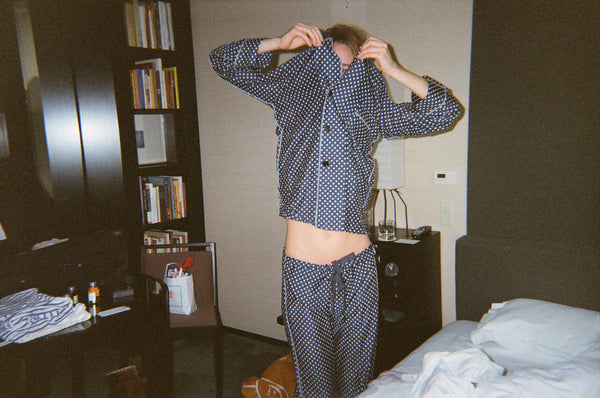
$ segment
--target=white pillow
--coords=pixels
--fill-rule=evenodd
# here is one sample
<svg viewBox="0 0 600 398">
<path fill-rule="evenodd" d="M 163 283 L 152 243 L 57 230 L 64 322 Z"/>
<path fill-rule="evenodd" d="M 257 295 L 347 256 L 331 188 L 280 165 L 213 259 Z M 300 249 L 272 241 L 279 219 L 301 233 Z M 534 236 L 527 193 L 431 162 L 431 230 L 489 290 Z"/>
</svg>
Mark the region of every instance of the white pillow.
<svg viewBox="0 0 600 398">
<path fill-rule="evenodd" d="M 477 327 L 471 334 L 471 340 L 475 345 L 489 342 L 493 342 L 508 350 L 515 351 L 520 355 L 551 360 L 563 360 L 571 358 L 588 351 L 595 351 L 600 350 L 600 316 L 599 312 L 531 299 L 515 299 L 500 303 L 494 303 L 488 313 L 483 316 Z"/>
</svg>

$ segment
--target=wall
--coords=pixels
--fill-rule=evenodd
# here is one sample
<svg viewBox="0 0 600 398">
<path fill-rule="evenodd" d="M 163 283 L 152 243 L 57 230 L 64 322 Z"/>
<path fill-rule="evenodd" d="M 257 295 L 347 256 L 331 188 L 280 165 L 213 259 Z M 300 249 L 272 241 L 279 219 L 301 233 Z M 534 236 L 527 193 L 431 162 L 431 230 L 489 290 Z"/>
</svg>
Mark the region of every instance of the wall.
<svg viewBox="0 0 600 398">
<path fill-rule="evenodd" d="M 597 20 L 600 10 L 599 2 L 547 0 L 519 3 L 519 7 L 507 7 L 498 2 L 475 2 L 471 89 L 471 106 L 469 158 L 469 234 L 501 236 L 529 240 L 567 240 L 600 247 L 600 192 L 597 188 L 600 181 L 599 89 L 600 83 L 597 77 L 600 61 L 593 55 L 599 52 L 600 32 Z"/>
<path fill-rule="evenodd" d="M 586 0 L 539 0 L 524 2 L 476 1 L 474 6 L 469 130 L 468 235 L 457 242 L 456 264 L 457 310 L 459 318 L 473 319 L 487 310 L 490 303 L 517 297 L 529 297 L 597 310 L 600 306 L 600 193 L 599 121 L 600 117 L 600 81 L 597 77 L 600 63 L 600 28 L 597 18 L 600 13 L 600 3 Z M 474 279 L 474 269 L 485 274 L 485 278 Z"/>
<path fill-rule="evenodd" d="M 324 28 L 338 22 L 354 24 L 391 43 L 398 59 L 409 70 L 434 77 L 448 85 L 466 108 L 465 115 L 452 132 L 436 136 L 405 139 L 406 186 L 401 190 L 409 208 L 410 227 L 427 224 L 442 232 L 442 274 L 443 318 L 445 323 L 455 319 L 454 283 L 454 241 L 466 232 L 466 183 L 468 104 L 472 1 L 464 0 L 449 2 L 438 0 L 383 0 L 375 2 L 364 0 L 321 0 L 241 1 L 191 0 L 192 22 L 196 70 L 207 240 L 218 242 L 220 304 L 224 325 L 284 340 L 283 328 L 274 322 L 280 311 L 280 265 L 285 229 L 285 222 L 278 217 L 275 164 L 276 137 L 272 111 L 264 105 L 218 79 L 208 63 L 208 52 L 218 45 L 245 37 L 263 37 L 281 35 L 298 21 L 317 25 Z M 459 176 L 458 185 L 433 185 L 434 170 L 456 170 Z M 454 221 L 448 225 L 440 225 L 440 203 L 451 203 Z M 402 101 L 407 96 L 396 82 L 390 82 L 391 92 L 396 101 Z"/>
</svg>

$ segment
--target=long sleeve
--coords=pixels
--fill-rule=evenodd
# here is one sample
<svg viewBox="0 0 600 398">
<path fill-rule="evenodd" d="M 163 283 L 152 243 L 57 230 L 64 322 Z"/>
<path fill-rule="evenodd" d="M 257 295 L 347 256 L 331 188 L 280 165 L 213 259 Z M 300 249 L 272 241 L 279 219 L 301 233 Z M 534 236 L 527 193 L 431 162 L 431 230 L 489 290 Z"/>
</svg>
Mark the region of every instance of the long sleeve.
<svg viewBox="0 0 600 398">
<path fill-rule="evenodd" d="M 220 46 L 211 52 L 209 58 L 212 67 L 218 75 L 229 83 L 274 108 L 279 94 L 289 78 L 293 67 L 289 62 L 271 70 L 266 70 L 272 60 L 272 52 L 258 54 L 258 48 L 262 39 L 245 39 Z"/>
<path fill-rule="evenodd" d="M 380 114 L 380 126 L 382 135 L 387 138 L 408 135 L 408 136 L 435 133 L 448 129 L 462 112 L 462 107 L 448 88 L 430 77 L 424 76 L 429 84 L 427 96 L 421 99 L 412 93 L 412 102 L 402 103 L 395 103 L 390 99 L 383 83 L 378 83 Z"/>
</svg>

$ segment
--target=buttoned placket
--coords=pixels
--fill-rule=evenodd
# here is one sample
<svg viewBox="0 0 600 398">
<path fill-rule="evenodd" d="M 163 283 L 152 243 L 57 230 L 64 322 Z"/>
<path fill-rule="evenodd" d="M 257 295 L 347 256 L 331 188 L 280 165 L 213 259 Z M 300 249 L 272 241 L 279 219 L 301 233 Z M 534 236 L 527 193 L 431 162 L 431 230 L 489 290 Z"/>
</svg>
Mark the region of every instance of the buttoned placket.
<svg viewBox="0 0 600 398">
<path fill-rule="evenodd" d="M 318 168 L 315 219 L 315 225 L 319 227 L 320 223 L 321 210 L 325 207 L 330 212 L 336 212 L 343 213 L 345 209 L 341 208 L 334 209 L 329 206 L 322 206 L 323 194 L 322 196 L 323 189 L 340 191 L 342 188 L 342 184 L 330 185 L 324 186 L 324 180 L 331 180 L 333 176 L 339 177 L 341 164 L 336 164 L 334 161 L 336 153 L 332 153 L 333 150 L 343 150 L 345 133 L 338 131 L 334 126 L 340 127 L 341 121 L 335 120 L 337 113 L 335 109 L 335 90 L 339 90 L 342 85 L 343 75 L 340 68 L 339 72 L 330 69 L 329 74 L 340 73 L 330 80 L 330 85 L 326 88 L 324 104 L 322 109 L 319 136 Z M 325 214 L 335 220 L 340 220 L 340 214 Z M 343 192 L 338 192 L 338 197 L 342 196 Z M 346 73 L 347 74 L 354 63 L 354 62 Z"/>
<path fill-rule="evenodd" d="M 333 94 L 334 86 L 340 82 L 338 77 L 330 79 L 326 88 L 321 115 L 321 121 L 319 133 L 317 184 L 315 206 L 314 225 L 320 227 L 320 215 L 322 196 L 322 189 L 327 189 L 323 185 L 325 174 L 330 174 L 332 165 L 331 162 L 333 158 L 330 154 L 324 153 L 324 144 L 331 141 L 332 120 L 328 120 L 330 113 L 328 110 L 333 107 Z M 329 70 L 327 75 L 331 78 L 333 70 Z M 333 53 L 333 48 L 330 49 Z"/>
<path fill-rule="evenodd" d="M 319 225 L 319 211 L 320 199 L 322 183 L 322 175 L 323 169 L 322 165 L 323 159 L 322 159 L 323 134 L 325 122 L 326 113 L 325 111 L 327 107 L 331 96 L 327 95 L 324 101 L 323 107 L 323 111 L 321 114 L 321 120 L 319 133 L 318 150 L 318 161 L 317 182 L 315 204 L 314 225 L 317 226 Z M 328 93 L 332 92 L 329 89 Z"/>
</svg>

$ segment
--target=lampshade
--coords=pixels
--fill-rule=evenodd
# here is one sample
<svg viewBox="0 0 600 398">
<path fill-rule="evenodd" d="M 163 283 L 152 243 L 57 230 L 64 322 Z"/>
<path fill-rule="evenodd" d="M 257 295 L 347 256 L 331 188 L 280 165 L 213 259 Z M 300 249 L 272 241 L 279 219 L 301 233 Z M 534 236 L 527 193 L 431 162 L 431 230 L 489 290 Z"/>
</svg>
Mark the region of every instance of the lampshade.
<svg viewBox="0 0 600 398">
<path fill-rule="evenodd" d="M 375 189 L 394 189 L 403 187 L 405 183 L 404 166 L 404 140 L 401 138 L 383 139 L 378 143 L 373 157 L 377 163 L 377 176 L 375 184 Z"/>
</svg>

